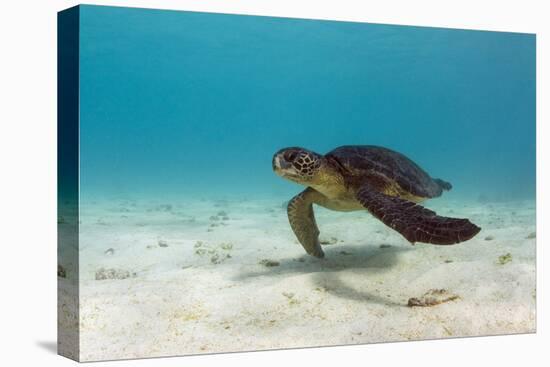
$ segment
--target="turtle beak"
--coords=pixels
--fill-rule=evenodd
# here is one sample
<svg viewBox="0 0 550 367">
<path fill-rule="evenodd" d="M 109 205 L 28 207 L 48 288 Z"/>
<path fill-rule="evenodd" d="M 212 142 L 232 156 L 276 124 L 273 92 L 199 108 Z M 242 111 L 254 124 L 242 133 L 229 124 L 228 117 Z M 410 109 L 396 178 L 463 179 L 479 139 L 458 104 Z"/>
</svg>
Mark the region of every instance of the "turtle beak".
<svg viewBox="0 0 550 367">
<path fill-rule="evenodd" d="M 291 167 L 291 164 L 286 161 L 281 155 L 282 154 L 276 154 L 273 156 L 272 165 L 273 169 L 277 174 L 281 174 L 284 171 Z"/>
</svg>

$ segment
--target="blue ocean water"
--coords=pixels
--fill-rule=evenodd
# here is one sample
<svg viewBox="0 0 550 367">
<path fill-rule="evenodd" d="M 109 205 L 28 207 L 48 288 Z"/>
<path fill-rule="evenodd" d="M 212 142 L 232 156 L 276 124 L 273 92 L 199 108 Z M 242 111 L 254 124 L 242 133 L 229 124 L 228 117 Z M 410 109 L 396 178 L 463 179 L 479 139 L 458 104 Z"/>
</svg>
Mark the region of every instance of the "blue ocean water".
<svg viewBox="0 0 550 367">
<path fill-rule="evenodd" d="M 535 35 L 525 34 L 264 17 L 90 6 L 80 6 L 80 188 L 82 197 L 111 196 L 158 198 L 168 197 L 243 195 L 253 197 L 296 194 L 301 188 L 274 175 L 270 164 L 273 153 L 283 147 L 299 145 L 323 154 L 340 145 L 360 144 L 381 145 L 404 153 L 433 175 L 451 182 L 455 188 L 449 195 L 474 199 L 481 197 L 509 200 L 535 197 Z"/>
</svg>

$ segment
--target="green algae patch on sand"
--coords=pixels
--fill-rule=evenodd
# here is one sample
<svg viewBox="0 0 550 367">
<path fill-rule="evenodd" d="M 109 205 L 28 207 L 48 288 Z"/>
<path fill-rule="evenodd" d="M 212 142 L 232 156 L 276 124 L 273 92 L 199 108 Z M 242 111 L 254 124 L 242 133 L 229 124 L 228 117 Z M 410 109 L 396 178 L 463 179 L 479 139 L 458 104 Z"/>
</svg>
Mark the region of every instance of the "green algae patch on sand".
<svg viewBox="0 0 550 367">
<path fill-rule="evenodd" d="M 507 254 L 499 256 L 498 261 L 499 264 L 502 265 L 503 265 L 512 261 L 512 257 L 511 253 L 507 253 Z"/>
</svg>

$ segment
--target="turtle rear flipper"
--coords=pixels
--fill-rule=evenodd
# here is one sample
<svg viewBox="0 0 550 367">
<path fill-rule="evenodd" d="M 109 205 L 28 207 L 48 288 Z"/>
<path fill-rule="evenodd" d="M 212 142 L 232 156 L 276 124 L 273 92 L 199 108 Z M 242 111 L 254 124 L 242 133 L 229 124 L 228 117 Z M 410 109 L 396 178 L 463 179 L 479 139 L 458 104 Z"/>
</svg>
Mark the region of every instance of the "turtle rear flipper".
<svg viewBox="0 0 550 367">
<path fill-rule="evenodd" d="M 288 217 L 291 227 L 299 241 L 306 251 L 309 254 L 319 258 L 324 258 L 324 253 L 318 240 L 319 232 L 315 219 L 312 205 L 316 199 L 316 195 L 321 195 L 313 189 L 308 188 L 290 200 L 287 209 Z"/>
<path fill-rule="evenodd" d="M 437 215 L 435 212 L 425 208 L 413 202 L 396 197 L 386 195 L 376 190 L 367 184 L 362 186 L 357 193 L 357 199 L 369 212 L 384 223 L 398 232 L 406 238 L 410 243 L 420 242 L 441 245 L 448 245 L 457 243 L 468 240 L 475 236 L 482 229 L 466 219 L 450 218 Z"/>
</svg>

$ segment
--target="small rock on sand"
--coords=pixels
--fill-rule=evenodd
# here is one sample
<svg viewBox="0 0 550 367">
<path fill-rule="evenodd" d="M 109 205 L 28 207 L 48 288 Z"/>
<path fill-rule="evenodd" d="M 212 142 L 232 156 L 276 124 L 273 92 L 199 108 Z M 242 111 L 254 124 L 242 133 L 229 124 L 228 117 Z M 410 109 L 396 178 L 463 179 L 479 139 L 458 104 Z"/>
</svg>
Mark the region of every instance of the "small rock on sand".
<svg viewBox="0 0 550 367">
<path fill-rule="evenodd" d="M 230 254 L 221 255 L 217 253 L 214 253 L 211 257 L 210 259 L 211 263 L 215 264 L 219 264 L 232 257 L 231 256 Z"/>
<path fill-rule="evenodd" d="M 407 305 L 409 307 L 425 307 L 438 305 L 442 303 L 451 301 L 455 300 L 459 298 L 459 296 L 451 293 L 444 289 L 431 289 L 419 298 L 409 298 Z"/>
<path fill-rule="evenodd" d="M 125 279 L 132 277 L 134 277 L 137 275 L 134 273 L 130 273 L 130 272 L 126 270 L 110 268 L 109 269 L 103 268 L 98 269 L 95 274 L 95 279 L 98 280 L 116 279 L 120 280 Z"/>
<path fill-rule="evenodd" d="M 104 253 L 106 255 L 113 255 L 115 251 L 113 248 L 111 248 L 107 249 Z"/>
<path fill-rule="evenodd" d="M 268 259 L 264 259 L 262 260 L 258 263 L 267 267 L 273 267 L 278 266 L 281 264 L 277 261 Z"/>
<path fill-rule="evenodd" d="M 168 243 L 167 242 L 163 240 L 159 240 L 158 242 L 158 246 L 161 247 L 166 248 L 164 247 L 168 247 Z"/>
<path fill-rule="evenodd" d="M 338 241 L 339 240 L 335 237 L 331 237 L 330 239 L 321 239 L 320 242 L 321 245 L 332 245 L 337 243 Z"/>
<path fill-rule="evenodd" d="M 207 250 L 203 248 L 198 248 L 195 250 L 195 254 L 201 256 L 207 253 Z"/>
<path fill-rule="evenodd" d="M 295 305 L 299 304 L 299 301 L 295 298 L 295 294 L 291 292 L 282 292 L 282 295 L 288 299 L 289 303 L 289 305 Z"/>
<path fill-rule="evenodd" d="M 529 239 L 533 239 L 536 238 L 536 232 L 532 232 L 525 238 Z"/>
<path fill-rule="evenodd" d="M 232 249 L 233 247 L 234 246 L 230 243 L 223 243 L 219 246 L 224 250 L 227 250 L 228 251 Z"/>
<path fill-rule="evenodd" d="M 494 236 L 490 235 L 488 237 L 487 235 L 484 239 L 487 241 L 489 241 L 494 240 Z"/>
<path fill-rule="evenodd" d="M 382 244 L 378 247 L 382 249 L 389 248 L 392 246 L 388 244 Z"/>
</svg>

